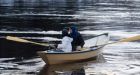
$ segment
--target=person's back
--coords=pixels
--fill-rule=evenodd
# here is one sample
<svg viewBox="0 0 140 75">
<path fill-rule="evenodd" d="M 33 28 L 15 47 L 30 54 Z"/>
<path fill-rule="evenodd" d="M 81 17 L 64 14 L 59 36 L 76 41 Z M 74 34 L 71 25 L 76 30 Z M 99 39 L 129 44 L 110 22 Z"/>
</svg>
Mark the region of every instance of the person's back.
<svg viewBox="0 0 140 75">
<path fill-rule="evenodd" d="M 68 31 L 67 30 L 63 30 L 62 33 L 62 38 L 63 36 L 62 40 L 62 44 L 58 44 L 58 47 L 56 48 L 61 49 L 65 52 L 71 52 L 72 51 L 72 47 L 71 42 L 74 40 L 68 35 Z"/>
<path fill-rule="evenodd" d="M 77 34 L 77 38 L 75 38 L 75 41 L 74 39 L 76 46 L 80 46 L 83 47 L 85 43 L 83 38 L 81 34 L 78 32 Z"/>
</svg>

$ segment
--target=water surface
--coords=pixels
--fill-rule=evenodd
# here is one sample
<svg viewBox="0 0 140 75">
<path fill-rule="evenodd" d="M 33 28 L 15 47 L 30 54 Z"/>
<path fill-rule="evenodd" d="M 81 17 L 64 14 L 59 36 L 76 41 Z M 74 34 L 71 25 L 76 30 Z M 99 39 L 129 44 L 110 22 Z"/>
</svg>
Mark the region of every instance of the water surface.
<svg viewBox="0 0 140 75">
<path fill-rule="evenodd" d="M 66 26 L 70 26 L 74 24 L 78 27 L 79 31 L 84 35 L 84 39 L 90 38 L 94 35 L 96 34 L 106 33 L 106 32 L 110 34 L 110 42 L 116 41 L 120 39 L 138 35 L 140 34 L 139 28 L 140 29 L 139 23 L 140 25 L 140 1 L 138 0 L 38 0 L 29 0 L 31 1 L 25 0 L 0 0 L 0 30 L 1 34 L 4 33 L 27 33 L 50 34 L 56 34 L 60 35 L 62 28 Z M 0 61 L 0 74 L 5 75 L 14 74 L 12 75 L 18 74 L 23 75 L 27 74 L 32 75 L 36 74 L 45 75 L 55 75 L 53 74 L 60 75 L 73 75 L 77 73 L 79 75 L 91 75 L 89 74 L 98 75 L 139 75 L 140 73 L 139 68 L 140 70 L 140 45 L 139 41 L 133 41 L 135 42 L 124 43 L 120 43 L 106 46 L 103 50 L 103 53 L 96 62 L 91 60 L 90 61 L 67 64 L 64 64 L 64 65 L 63 69 L 60 65 L 54 66 L 43 66 L 46 64 L 37 56 L 27 59 L 23 58 L 19 59 L 13 57 L 11 58 L 1 58 Z M 40 37 L 43 38 L 52 38 L 56 40 L 61 38 L 60 37 L 44 36 Z M 31 36 L 27 38 L 33 38 L 33 36 Z M 45 72 L 43 71 L 46 70 Z"/>
</svg>

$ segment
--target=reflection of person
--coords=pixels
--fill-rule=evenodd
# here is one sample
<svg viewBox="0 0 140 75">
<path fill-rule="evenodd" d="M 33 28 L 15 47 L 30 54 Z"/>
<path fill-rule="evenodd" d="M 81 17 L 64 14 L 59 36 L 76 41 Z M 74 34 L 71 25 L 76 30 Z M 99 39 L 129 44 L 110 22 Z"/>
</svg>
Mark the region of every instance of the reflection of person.
<svg viewBox="0 0 140 75">
<path fill-rule="evenodd" d="M 83 64 L 82 65 L 80 61 L 79 64 L 73 64 L 75 63 L 68 64 L 54 65 L 48 65 L 50 66 L 46 65 L 44 66 L 37 75 L 86 75 L 85 69 L 82 67 L 85 66 L 87 62 Z"/>
<path fill-rule="evenodd" d="M 58 47 L 56 48 L 63 50 L 65 52 L 71 52 L 72 51 L 72 47 L 71 43 L 73 40 L 68 33 L 68 30 L 67 29 L 63 29 L 62 32 L 62 44 L 58 44 Z"/>
<path fill-rule="evenodd" d="M 71 28 L 70 26 L 69 32 L 70 30 L 70 35 L 73 39 L 72 44 L 72 50 L 74 51 L 78 50 L 83 47 L 85 43 L 83 38 L 81 34 L 80 34 L 76 28 L 77 27 L 72 26 Z"/>
<path fill-rule="evenodd" d="M 83 68 L 73 71 L 71 75 L 85 75 L 85 71 L 84 68 Z"/>
</svg>

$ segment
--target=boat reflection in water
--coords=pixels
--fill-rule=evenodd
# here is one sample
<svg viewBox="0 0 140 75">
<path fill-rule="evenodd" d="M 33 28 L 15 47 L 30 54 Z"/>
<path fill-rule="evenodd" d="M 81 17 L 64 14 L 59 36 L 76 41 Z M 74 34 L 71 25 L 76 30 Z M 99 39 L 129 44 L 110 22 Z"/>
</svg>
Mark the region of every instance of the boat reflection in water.
<svg viewBox="0 0 140 75">
<path fill-rule="evenodd" d="M 89 74 L 86 70 L 87 68 L 88 70 L 88 66 L 94 63 L 99 63 L 104 62 L 104 58 L 101 54 L 98 58 L 92 58 L 84 61 L 73 63 L 75 62 L 71 63 L 64 64 L 54 65 L 49 65 L 51 66 L 46 65 L 41 69 L 38 75 L 85 75 Z M 89 73 L 91 74 L 93 73 Z"/>
</svg>

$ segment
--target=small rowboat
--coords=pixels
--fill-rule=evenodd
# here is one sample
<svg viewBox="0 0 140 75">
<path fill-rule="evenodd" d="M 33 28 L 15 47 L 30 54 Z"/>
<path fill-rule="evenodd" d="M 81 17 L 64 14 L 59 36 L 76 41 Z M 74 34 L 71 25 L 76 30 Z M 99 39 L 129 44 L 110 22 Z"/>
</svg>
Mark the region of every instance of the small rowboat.
<svg viewBox="0 0 140 75">
<path fill-rule="evenodd" d="M 67 63 L 72 62 L 79 61 L 87 59 L 94 57 L 96 57 L 103 52 L 102 51 L 102 50 L 106 43 L 107 44 L 109 40 L 109 37 L 107 33 L 106 33 L 99 35 L 93 38 L 86 41 L 85 42 L 84 48 L 85 46 L 86 48 L 85 47 L 84 49 L 80 51 L 68 52 L 57 52 L 41 51 L 37 52 L 40 57 L 42 58 L 45 63 L 50 65 L 57 64 Z M 91 44 L 88 44 L 89 43 Z"/>
</svg>

